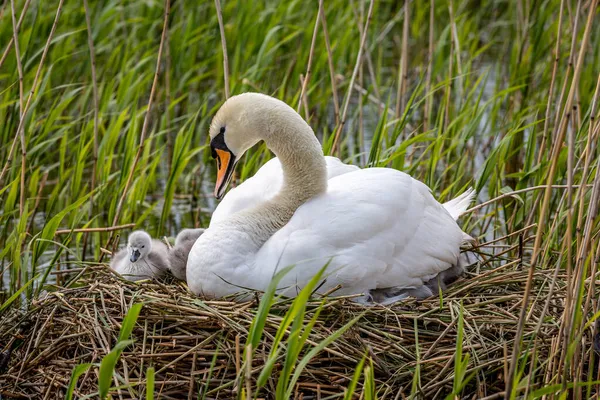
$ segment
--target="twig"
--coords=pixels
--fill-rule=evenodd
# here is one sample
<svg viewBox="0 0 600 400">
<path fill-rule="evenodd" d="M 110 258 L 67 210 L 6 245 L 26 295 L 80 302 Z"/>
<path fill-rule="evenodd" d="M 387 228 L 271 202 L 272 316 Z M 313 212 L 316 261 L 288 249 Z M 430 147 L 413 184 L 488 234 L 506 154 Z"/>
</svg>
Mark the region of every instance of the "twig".
<svg viewBox="0 0 600 400">
<path fill-rule="evenodd" d="M 153 101 L 157 85 L 166 34 L 166 30 L 168 29 L 168 22 L 170 10 L 170 0 L 165 0 L 165 6 L 163 28 L 158 53 L 154 77 L 148 102 L 148 104 L 142 128 L 139 147 L 132 165 L 129 172 L 126 183 L 118 203 L 112 225 L 116 226 L 120 217 L 125 198 L 127 194 L 133 178 L 133 176 L 140 158 L 143 152 L 148 129 Z M 109 247 L 114 236 L 112 232 L 105 247 Z"/>
<path fill-rule="evenodd" d="M 548 140 L 548 130 L 550 117 L 550 113 L 553 108 L 551 107 L 555 81 L 560 59 L 560 41 L 564 4 L 564 0 L 561 0 L 561 3 L 559 13 L 558 25 L 555 43 L 554 54 L 554 59 L 552 75 L 548 95 L 548 99 L 545 116 L 544 125 L 542 136 L 542 141 L 540 145 L 537 161 L 538 165 L 540 163 L 544 152 L 546 143 Z"/>
<path fill-rule="evenodd" d="M 320 17 L 322 25 L 326 48 L 328 58 L 328 64 L 330 76 L 334 109 L 336 127 L 339 123 L 340 114 L 336 80 L 334 67 L 333 62 L 333 57 L 330 42 L 325 13 L 323 6 L 320 9 Z"/>
<path fill-rule="evenodd" d="M 15 136 L 5 164 L 3 169 L 0 173 L 0 187 L 2 184 L 3 178 L 13 158 L 16 141 L 19 136 L 22 129 L 24 129 L 25 121 L 27 113 L 31 104 L 32 99 L 36 91 L 36 89 L 41 72 L 42 67 L 46 57 L 56 29 L 57 23 L 60 17 L 64 0 L 59 0 L 59 2 L 53 24 L 42 53 L 35 77 L 24 108 L 22 112 L 22 117 L 19 122 Z"/>
<path fill-rule="evenodd" d="M 340 135 L 346 121 L 347 114 L 355 80 L 357 76 L 359 68 L 362 62 L 362 58 L 369 25 L 372 17 L 372 13 L 374 4 L 374 0 L 371 0 L 361 40 L 356 62 L 351 78 L 345 100 L 340 123 L 337 128 L 335 134 L 333 144 L 331 150 L 332 154 L 336 152 L 337 148 Z"/>
<path fill-rule="evenodd" d="M 14 0 L 10 0 L 11 6 L 11 14 L 13 29 L 13 37 L 19 82 L 19 117 L 21 121 L 23 118 L 23 102 L 24 98 L 23 87 L 23 71 L 18 39 L 18 26 L 16 21 L 16 17 L 14 4 Z M 24 130 L 21 130 L 19 137 L 20 137 L 22 155 L 21 162 L 20 185 L 20 195 L 19 210 L 22 219 L 24 217 L 25 181 L 26 153 L 26 145 L 25 141 Z"/>
<path fill-rule="evenodd" d="M 319 17 L 322 11 L 323 7 L 323 0 L 319 0 L 319 6 L 317 16 L 314 27 L 309 54 L 307 65 L 307 70 L 303 80 L 302 81 L 301 91 L 297 107 L 297 112 L 299 113 L 303 101 L 307 102 L 306 95 L 306 89 L 311 76 L 311 70 L 312 60 L 314 52 L 319 23 Z M 306 115 L 308 115 L 309 111 L 306 105 L 305 108 Z"/>
<path fill-rule="evenodd" d="M 310 117 L 308 103 L 306 93 L 304 93 L 300 98 L 301 103 L 304 107 L 305 120 L 308 122 Z M 303 74 L 300 74 L 299 79 L 301 87 L 302 86 L 304 85 L 305 78 Z M 300 112 L 300 107 L 298 107 L 298 112 Z"/>
<path fill-rule="evenodd" d="M 434 0 L 430 0 L 430 8 L 429 31 L 428 59 L 428 65 L 426 77 L 425 91 L 426 97 L 425 103 L 424 118 L 424 130 L 426 133 L 429 129 L 430 121 L 430 117 L 432 106 L 431 106 L 433 98 L 432 94 L 430 93 L 431 87 L 431 82 L 433 66 L 433 53 L 435 44 L 434 43 L 434 10 L 435 12 L 434 4 L 435 4 Z"/>
<path fill-rule="evenodd" d="M 396 106 L 395 112 L 397 116 L 402 114 L 399 114 L 405 110 L 405 95 L 408 83 L 408 42 L 410 9 L 409 6 L 409 0 L 405 0 L 404 5 L 404 13 L 403 32 L 402 41 L 401 60 L 399 64 L 398 74 Z"/>
<path fill-rule="evenodd" d="M 517 366 L 517 362 L 520 351 L 520 344 L 524 327 L 525 317 L 527 313 L 529 298 L 531 291 L 534 272 L 536 268 L 542 239 L 546 222 L 546 217 L 550 203 L 552 184 L 556 171 L 560 152 L 565 137 L 567 121 L 569 117 L 576 89 L 578 85 L 584 58 L 589 40 L 592 23 L 596 10 L 598 0 L 592 0 L 589 10 L 587 22 L 585 28 L 571 85 L 560 124 L 558 128 L 558 134 L 554 143 L 553 154 L 550 169 L 547 176 L 547 183 L 538 222 L 538 228 L 536 232 L 533 252 L 526 285 L 523 297 L 521 310 L 517 327 L 514 343 L 507 385 L 506 386 L 506 398 L 510 398 L 514 382 L 514 377 Z"/>
<path fill-rule="evenodd" d="M 568 188 L 568 185 L 540 185 L 538 186 L 531 187 L 505 193 L 497 197 L 477 205 L 465 211 L 465 214 L 475 211 L 484 207 L 490 204 L 498 201 L 507 197 L 510 197 L 516 194 L 537 190 L 546 189 L 563 189 Z M 585 184 L 581 185 L 571 185 L 575 188 L 582 187 L 592 187 L 592 184 Z"/>
<path fill-rule="evenodd" d="M 227 46 L 225 34 L 222 13 L 221 7 L 220 0 L 215 0 L 215 5 L 217 13 L 218 20 L 220 32 L 223 55 L 224 82 L 225 88 L 225 96 L 227 100 L 230 96 L 229 77 Z"/>
<path fill-rule="evenodd" d="M 27 233 L 31 233 L 34 224 L 35 216 L 41 200 L 42 198 L 42 194 L 46 184 L 49 173 L 49 171 L 46 171 L 42 177 L 41 181 L 40 181 L 37 194 L 35 203 L 29 221 L 27 229 Z"/>
<path fill-rule="evenodd" d="M 170 82 L 171 66 L 170 41 L 169 40 L 169 31 L 167 30 L 165 41 L 165 116 L 166 131 L 167 151 L 167 162 L 168 172 L 170 175 L 172 171 L 173 153 L 173 134 L 171 130 L 171 112 L 170 108 L 171 100 L 171 86 Z"/>
<path fill-rule="evenodd" d="M 8 43 L 6 48 L 5 49 L 1 58 L 0 59 L 0 68 L 1 68 L 11 49 L 13 44 L 14 44 L 14 38 L 11 38 Z M 16 26 L 18 31 L 20 28 L 27 10 L 29 6 L 31 0 L 26 0 L 23 9 Z"/>
<path fill-rule="evenodd" d="M 371 82 L 374 93 L 376 97 L 381 98 L 381 97 L 377 83 L 377 78 L 376 78 L 370 51 L 369 47 L 365 41 L 364 52 L 364 61 L 366 61 L 367 68 Z M 362 6 L 359 14 L 359 13 L 354 6 L 352 6 L 360 36 L 362 37 L 363 29 L 364 11 Z M 365 3 L 361 2 L 361 6 Z M 361 66 L 365 64 L 363 63 Z"/>
<path fill-rule="evenodd" d="M 92 83 L 92 87 L 94 111 L 93 140 L 93 160 L 91 183 L 91 193 L 88 216 L 91 221 L 94 210 L 94 193 L 96 185 L 97 175 L 98 147 L 99 110 L 97 81 L 96 70 L 95 49 L 91 27 L 89 7 L 87 0 L 83 0 L 88 38 L 88 44 L 90 56 Z M 88 242 L 88 235 L 86 234 L 83 239 L 82 254 L 82 259 L 85 258 L 86 250 Z"/>
<path fill-rule="evenodd" d="M 69 229 L 59 230 L 55 231 L 55 235 L 67 234 L 71 233 L 92 232 L 110 232 L 125 229 L 133 228 L 135 225 L 135 223 L 126 224 L 108 227 L 83 228 Z"/>
</svg>

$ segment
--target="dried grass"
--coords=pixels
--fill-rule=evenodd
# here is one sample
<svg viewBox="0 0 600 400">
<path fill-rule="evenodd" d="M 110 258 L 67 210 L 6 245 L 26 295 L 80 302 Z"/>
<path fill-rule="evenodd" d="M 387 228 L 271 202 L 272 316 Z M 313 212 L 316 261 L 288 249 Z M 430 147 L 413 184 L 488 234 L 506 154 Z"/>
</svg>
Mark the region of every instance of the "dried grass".
<svg viewBox="0 0 600 400">
<path fill-rule="evenodd" d="M 83 362 L 99 363 L 115 344 L 123 317 L 132 304 L 142 302 L 144 306 L 132 335 L 135 343 L 124 351 L 117 365 L 115 386 L 124 386 L 118 393 L 119 398 L 139 398 L 145 391 L 145 374 L 148 367 L 155 367 L 155 392 L 159 398 L 195 398 L 202 392 L 209 398 L 231 398 L 237 395 L 239 378 L 247 373 L 240 370 L 242 349 L 257 308 L 257 302 L 205 301 L 193 296 L 181 284 L 149 281 L 138 284 L 122 281 L 99 265 L 85 274 L 76 288 L 59 288 L 34 302 L 25 315 L 14 309 L 0 317 L 0 342 L 14 349 L 0 380 L 0 395 L 20 398 L 63 398 L 73 369 Z M 463 391 L 464 399 L 500 395 L 505 387 L 507 364 L 519 316 L 528 270 L 513 261 L 510 267 L 487 271 L 455 283 L 443 297 L 419 302 L 411 300 L 389 307 L 363 307 L 346 298 L 328 298 L 308 341 L 314 346 L 357 315 L 364 313 L 358 323 L 311 361 L 303 372 L 296 389 L 296 395 L 311 398 L 341 397 L 358 364 L 365 354 L 372 360 L 379 398 L 397 398 L 410 394 L 415 370 L 418 365 L 417 390 L 421 398 L 439 398 L 452 391 L 459 309 L 461 301 L 464 308 L 463 354 L 470 353 L 467 373 L 476 372 Z M 544 379 L 560 355 L 557 351 L 559 325 L 564 308 L 565 290 L 564 279 L 559 275 L 544 318 L 540 321 L 552 279 L 553 270 L 537 270 L 534 275 L 532 295 L 536 300 L 524 326 L 524 354 L 529 353 L 528 344 L 539 327 L 534 353 L 540 362 L 531 381 L 531 390 Z M 251 373 L 253 386 L 268 355 L 273 336 L 289 304 L 288 300 L 274 304 L 270 312 L 261 344 L 254 355 Z M 97 392 L 98 370 L 96 366 L 79 379 L 76 396 Z M 276 385 L 279 365 L 276 366 L 269 383 L 258 395 L 269 398 Z M 319 298 L 308 304 L 306 318 L 310 319 L 321 303 Z"/>
</svg>

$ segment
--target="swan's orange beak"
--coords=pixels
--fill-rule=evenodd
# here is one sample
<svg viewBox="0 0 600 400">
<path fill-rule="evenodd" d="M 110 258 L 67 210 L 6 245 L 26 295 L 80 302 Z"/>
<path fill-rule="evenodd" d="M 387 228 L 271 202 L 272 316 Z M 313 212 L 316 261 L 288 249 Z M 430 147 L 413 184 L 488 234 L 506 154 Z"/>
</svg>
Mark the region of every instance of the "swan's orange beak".
<svg viewBox="0 0 600 400">
<path fill-rule="evenodd" d="M 217 178 L 214 192 L 214 196 L 218 199 L 222 198 L 232 176 L 235 168 L 235 156 L 231 152 L 216 148 L 218 149 L 214 149 L 216 154 L 217 166 Z"/>
</svg>

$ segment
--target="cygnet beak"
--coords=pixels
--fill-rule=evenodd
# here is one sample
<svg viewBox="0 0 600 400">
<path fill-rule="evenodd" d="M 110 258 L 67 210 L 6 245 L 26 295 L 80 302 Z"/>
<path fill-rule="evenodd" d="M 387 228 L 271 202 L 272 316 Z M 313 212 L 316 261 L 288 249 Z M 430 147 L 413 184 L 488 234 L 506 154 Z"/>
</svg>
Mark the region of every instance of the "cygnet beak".
<svg viewBox="0 0 600 400">
<path fill-rule="evenodd" d="M 131 262 L 135 262 L 139 259 L 140 255 L 140 251 L 137 249 L 133 249 L 131 254 L 130 259 Z"/>
</svg>

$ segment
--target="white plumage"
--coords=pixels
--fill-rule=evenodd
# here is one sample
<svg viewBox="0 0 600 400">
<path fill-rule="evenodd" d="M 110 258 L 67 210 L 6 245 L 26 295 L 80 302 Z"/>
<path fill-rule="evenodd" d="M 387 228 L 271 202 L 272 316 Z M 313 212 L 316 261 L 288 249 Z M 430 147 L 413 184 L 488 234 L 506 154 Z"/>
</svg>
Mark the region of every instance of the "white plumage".
<svg viewBox="0 0 600 400">
<path fill-rule="evenodd" d="M 335 294 L 355 294 L 392 289 L 415 289 L 416 293 L 440 273 L 458 265 L 461 245 L 471 238 L 456 225 L 455 219 L 466 210 L 474 194 L 470 191 L 443 205 L 436 201 L 426 185 L 399 171 L 386 168 L 357 169 L 330 157 L 325 163 L 320 146 L 307 124 L 291 108 L 279 101 L 259 94 L 245 94 L 228 99 L 211 124 L 211 139 L 223 133 L 226 150 L 238 158 L 250 147 L 262 139 L 281 161 L 271 160 L 252 178 L 229 193 L 217 209 L 209 227 L 194 245 L 188 259 L 187 280 L 191 291 L 210 297 L 219 297 L 238 292 L 245 288 L 265 290 L 276 272 L 289 265 L 295 265 L 294 269 L 284 277 L 279 286 L 284 294 L 293 296 L 327 263 L 326 279 L 318 292 L 325 292 L 339 284 L 343 287 Z M 332 174 L 332 164 L 342 173 Z M 226 176 L 216 183 L 228 181 Z"/>
<path fill-rule="evenodd" d="M 159 240 L 153 240 L 147 232 L 143 231 L 134 231 L 128 238 L 127 247 L 114 254 L 110 264 L 111 268 L 128 280 L 135 281 L 161 277 L 169 267 L 168 252 L 167 246 Z"/>
<path fill-rule="evenodd" d="M 265 201 L 272 199 L 280 190 L 283 182 L 283 173 L 280 162 L 278 158 L 273 158 L 266 163 L 259 169 L 255 175 L 251 177 L 235 188 L 229 191 L 212 214 L 210 224 L 211 226 L 219 222 L 237 212 L 247 208 L 255 206 Z M 336 157 L 326 156 L 325 159 L 327 166 L 328 179 L 340 175 L 360 169 L 356 166 L 345 164 Z"/>
</svg>

